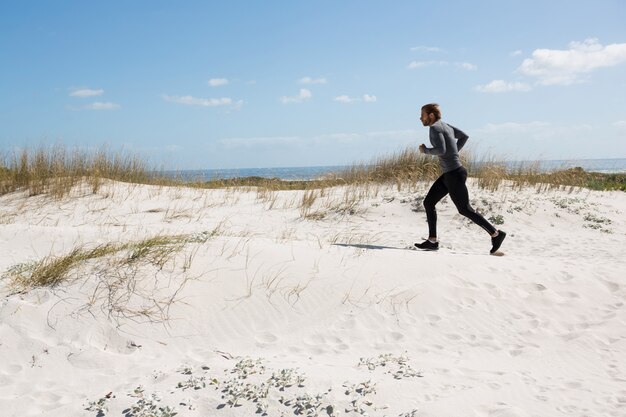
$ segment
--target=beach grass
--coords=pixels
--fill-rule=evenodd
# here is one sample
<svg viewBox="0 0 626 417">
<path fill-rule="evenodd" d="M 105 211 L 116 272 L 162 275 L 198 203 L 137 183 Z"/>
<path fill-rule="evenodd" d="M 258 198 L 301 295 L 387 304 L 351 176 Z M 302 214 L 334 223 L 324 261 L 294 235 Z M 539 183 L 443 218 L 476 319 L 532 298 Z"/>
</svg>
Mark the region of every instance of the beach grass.
<svg viewBox="0 0 626 417">
<path fill-rule="evenodd" d="M 80 182 L 87 181 L 93 192 L 97 192 L 104 179 L 131 183 L 148 184 L 155 184 L 163 182 L 165 177 L 144 158 L 124 151 L 112 151 L 105 147 L 94 151 L 75 149 L 69 149 L 62 145 L 58 144 L 53 146 L 41 146 L 35 149 L 25 148 L 0 157 L 0 195 L 19 190 L 27 191 L 30 196 L 45 194 L 55 197 L 62 197 L 68 194 L 72 188 Z"/>
<path fill-rule="evenodd" d="M 94 248 L 76 247 L 67 254 L 60 256 L 49 256 L 39 261 L 15 266 L 5 273 L 4 277 L 9 279 L 11 287 L 18 292 L 24 292 L 35 288 L 52 287 L 68 281 L 68 276 L 72 270 L 89 261 L 103 258 L 120 253 L 124 253 L 116 267 L 130 266 L 144 260 L 160 269 L 177 253 L 188 243 L 206 241 L 212 234 L 204 234 L 199 236 L 177 235 L 157 235 L 137 242 L 123 243 L 110 243 L 98 246 Z"/>
<path fill-rule="evenodd" d="M 236 188 L 244 189 L 253 187 L 270 191 L 323 189 L 342 185 L 395 184 L 399 187 L 421 181 L 431 181 L 441 175 L 437 159 L 420 153 L 417 147 L 408 147 L 395 153 L 378 157 L 368 162 L 360 162 L 314 180 L 287 180 L 254 176 L 228 179 L 220 178 L 207 181 L 199 180 L 183 180 L 181 176 L 167 174 L 138 155 L 123 151 L 113 151 L 107 148 L 91 151 L 69 149 L 62 145 L 55 145 L 50 147 L 26 148 L 0 158 L 0 195 L 20 190 L 27 191 L 29 196 L 44 194 L 57 198 L 67 196 L 78 183 L 87 184 L 93 193 L 97 193 L 105 179 L 129 183 L 188 187 L 209 189 Z M 494 157 L 481 157 L 464 151 L 460 156 L 471 177 L 476 178 L 480 188 L 496 190 L 505 182 L 510 182 L 516 187 L 536 186 L 540 189 L 571 187 L 581 187 L 596 190 L 626 190 L 626 174 L 608 174 L 588 172 L 580 168 L 559 169 L 549 172 L 542 170 L 540 162 L 527 163 L 511 168 L 501 159 Z"/>
</svg>

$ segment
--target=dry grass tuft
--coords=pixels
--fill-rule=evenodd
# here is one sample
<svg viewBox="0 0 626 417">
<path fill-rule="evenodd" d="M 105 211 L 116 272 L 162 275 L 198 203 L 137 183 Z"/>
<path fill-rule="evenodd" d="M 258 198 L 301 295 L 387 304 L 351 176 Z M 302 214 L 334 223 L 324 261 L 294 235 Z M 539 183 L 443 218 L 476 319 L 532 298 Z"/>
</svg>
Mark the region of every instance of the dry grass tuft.
<svg viewBox="0 0 626 417">
<path fill-rule="evenodd" d="M 91 260 L 103 258 L 120 253 L 124 253 L 116 267 L 131 266 L 141 261 L 148 262 L 159 269 L 188 243 L 204 243 L 217 232 L 213 231 L 191 236 L 187 235 L 161 236 L 152 237 L 138 242 L 100 245 L 92 249 L 86 249 L 82 247 L 73 249 L 69 254 L 62 256 L 51 256 L 39 261 L 15 266 L 6 272 L 2 277 L 10 279 L 10 285 L 18 292 L 25 292 L 35 288 L 44 287 L 54 287 L 68 280 L 70 271 Z"/>
<path fill-rule="evenodd" d="M 356 164 L 330 177 L 343 180 L 346 184 L 385 183 L 401 183 L 414 182 L 422 180 L 431 180 L 440 175 L 440 171 L 437 161 L 433 158 L 420 153 L 417 147 L 407 147 L 406 149 L 388 156 L 383 156 L 378 158 L 367 164 Z"/>
<path fill-rule="evenodd" d="M 106 148 L 93 152 L 66 149 L 62 144 L 48 147 L 42 146 L 34 150 L 26 148 L 12 154 L 0 158 L 0 195 L 24 189 L 31 196 L 42 194 L 48 194 L 57 199 L 67 195 L 75 185 L 86 180 L 95 194 L 98 190 L 104 179 L 133 183 L 150 184 L 175 184 L 175 180 L 168 180 L 140 157 L 123 152 L 113 152 Z"/>
</svg>

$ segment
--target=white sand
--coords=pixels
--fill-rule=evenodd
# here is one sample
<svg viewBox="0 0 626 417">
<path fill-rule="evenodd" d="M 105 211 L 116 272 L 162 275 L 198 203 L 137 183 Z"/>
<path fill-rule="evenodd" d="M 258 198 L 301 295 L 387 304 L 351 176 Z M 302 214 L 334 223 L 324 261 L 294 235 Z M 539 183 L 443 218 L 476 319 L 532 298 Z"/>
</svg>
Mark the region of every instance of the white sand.
<svg viewBox="0 0 626 417">
<path fill-rule="evenodd" d="M 0 300 L 0 416 L 97 416 L 88 404 L 106 397 L 107 416 L 121 416 L 141 399 L 132 392 L 141 385 L 145 400 L 158 393 L 158 407 L 174 407 L 180 416 L 251 416 L 258 410 L 256 404 L 242 397 L 233 408 L 222 391 L 234 390 L 237 380 L 259 386 L 281 370 L 292 369 L 304 378 L 301 387 L 271 388 L 265 401 L 268 416 L 294 415 L 298 396 L 321 394 L 318 415 L 327 416 L 332 404 L 335 415 L 524 417 L 575 416 L 626 416 L 626 192 L 503 190 L 494 193 L 470 187 L 472 202 L 488 216 L 502 215 L 508 236 L 502 248 L 505 257 L 489 256 L 490 240 L 483 230 L 458 215 L 448 199 L 439 206 L 441 250 L 435 253 L 403 249 L 426 235 L 425 213 L 412 211 L 415 197 L 424 196 L 425 183 L 412 190 L 381 186 L 349 209 L 341 202 L 362 191 L 336 187 L 317 199 L 310 212 L 328 212 L 322 220 L 303 219 L 299 207 L 303 193 L 212 190 L 183 190 L 111 183 L 95 194 L 85 193 L 58 201 L 16 193 L 0 197 Z M 136 241 L 158 235 L 196 235 L 160 269 L 143 261 L 120 267 L 121 255 L 90 261 L 70 271 L 66 284 L 16 294 L 6 273 L 21 264 L 69 254 L 74 248 Z M 371 361 L 371 369 L 359 363 L 361 358 Z M 375 363 L 388 354 L 386 366 Z M 253 359 L 247 369 L 240 360 Z M 202 231 L 213 235 L 204 241 Z"/>
</svg>

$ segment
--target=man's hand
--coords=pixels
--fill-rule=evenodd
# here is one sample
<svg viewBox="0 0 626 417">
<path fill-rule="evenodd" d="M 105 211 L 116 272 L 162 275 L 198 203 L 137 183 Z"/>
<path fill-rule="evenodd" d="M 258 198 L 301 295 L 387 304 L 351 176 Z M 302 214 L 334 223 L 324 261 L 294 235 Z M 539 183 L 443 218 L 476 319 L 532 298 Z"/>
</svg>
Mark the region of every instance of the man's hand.
<svg viewBox="0 0 626 417">
<path fill-rule="evenodd" d="M 419 149 L 420 153 L 424 154 L 425 152 L 426 146 L 424 144 L 420 144 L 422 145 L 419 145 Z"/>
</svg>

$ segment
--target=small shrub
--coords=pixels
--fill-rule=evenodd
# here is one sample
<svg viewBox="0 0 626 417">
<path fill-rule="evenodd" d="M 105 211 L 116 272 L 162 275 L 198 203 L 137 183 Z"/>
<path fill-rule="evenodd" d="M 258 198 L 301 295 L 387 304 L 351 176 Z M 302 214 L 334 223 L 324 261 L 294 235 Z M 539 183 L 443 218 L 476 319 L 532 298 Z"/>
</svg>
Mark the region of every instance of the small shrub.
<svg viewBox="0 0 626 417">
<path fill-rule="evenodd" d="M 493 215 L 488 218 L 488 219 L 492 224 L 496 225 L 500 225 L 504 224 L 504 218 L 502 215 L 498 214 L 499 215 Z"/>
</svg>

